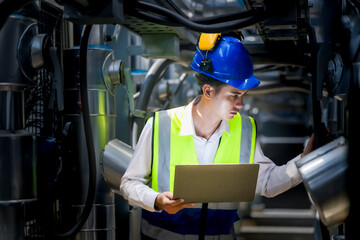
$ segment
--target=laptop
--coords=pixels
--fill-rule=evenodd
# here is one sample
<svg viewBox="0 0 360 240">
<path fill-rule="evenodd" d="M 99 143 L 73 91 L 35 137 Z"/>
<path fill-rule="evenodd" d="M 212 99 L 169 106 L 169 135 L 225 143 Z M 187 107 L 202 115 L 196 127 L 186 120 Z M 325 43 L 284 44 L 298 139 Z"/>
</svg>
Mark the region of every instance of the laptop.
<svg viewBox="0 0 360 240">
<path fill-rule="evenodd" d="M 235 202 L 250 202 L 254 200 L 259 168 L 259 164 L 215 164 L 211 165 L 176 165 L 175 168 L 174 191 L 174 199 L 184 199 L 186 203 L 192 202 L 199 203 Z"/>
</svg>

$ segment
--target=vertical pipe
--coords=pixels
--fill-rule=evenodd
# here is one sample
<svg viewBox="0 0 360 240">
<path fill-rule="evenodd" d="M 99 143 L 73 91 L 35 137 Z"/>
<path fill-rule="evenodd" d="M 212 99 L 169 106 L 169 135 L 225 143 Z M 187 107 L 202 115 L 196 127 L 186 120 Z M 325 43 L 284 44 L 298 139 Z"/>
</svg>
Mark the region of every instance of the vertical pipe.
<svg viewBox="0 0 360 240">
<path fill-rule="evenodd" d="M 115 97 L 107 89 L 104 83 L 102 72 L 103 61 L 113 52 L 107 48 L 97 47 L 87 49 L 88 60 L 87 58 L 87 91 L 89 102 L 89 112 L 91 125 L 92 139 L 94 147 L 94 153 L 96 164 L 96 192 L 94 202 L 92 209 L 88 218 L 80 232 L 76 235 L 75 239 L 79 240 L 84 239 L 115 239 L 115 209 L 114 194 L 107 185 L 102 175 L 100 163 L 100 159 L 102 151 L 105 147 L 106 143 L 115 138 L 115 122 L 116 118 L 115 105 Z M 64 93 L 65 98 L 64 122 L 70 122 L 73 130 L 71 134 L 70 142 L 66 143 L 67 148 L 71 149 L 71 154 L 64 161 L 64 169 L 67 189 L 64 189 L 63 210 L 63 217 L 73 223 L 84 208 L 89 183 L 88 179 L 89 169 L 87 162 L 88 157 L 85 135 L 80 106 L 84 107 L 83 102 L 79 101 L 78 80 L 73 76 L 77 76 L 78 68 L 76 69 L 79 52 L 78 48 L 64 50 L 64 62 L 66 63 L 64 67 L 66 83 Z"/>
<path fill-rule="evenodd" d="M 20 206 L 0 206 L 0 239 L 15 240 L 23 240 L 24 238 L 24 207 Z"/>
<path fill-rule="evenodd" d="M 4 25 L 0 24 L 1 29 L 0 34 L 0 41 L 2 49 L 2 53 L 0 56 L 0 181 L 1 185 L 0 190 L 0 239 L 19 240 L 24 240 L 24 205 L 29 202 L 36 200 L 37 196 L 36 181 L 36 161 L 35 140 L 34 136 L 25 130 L 24 107 L 24 89 L 32 84 L 25 78 L 21 70 L 21 63 L 18 56 L 25 57 L 27 53 L 23 52 L 19 53 L 18 47 L 21 43 L 25 45 L 31 43 L 21 38 L 29 27 L 35 24 L 35 20 L 19 16 L 10 16 L 6 21 Z M 35 31 L 30 31 L 28 37 L 35 35 Z"/>
<path fill-rule="evenodd" d="M 164 72 L 169 66 L 169 65 L 173 63 L 173 60 L 167 59 L 157 59 L 146 74 L 144 82 L 141 87 L 139 96 L 137 102 L 136 106 L 136 110 L 142 111 L 146 112 L 150 97 L 155 85 L 159 81 L 161 76 Z M 133 123 L 132 142 L 132 147 L 134 148 L 136 144 L 137 140 L 144 125 L 146 119 L 138 117 L 136 117 Z"/>
</svg>

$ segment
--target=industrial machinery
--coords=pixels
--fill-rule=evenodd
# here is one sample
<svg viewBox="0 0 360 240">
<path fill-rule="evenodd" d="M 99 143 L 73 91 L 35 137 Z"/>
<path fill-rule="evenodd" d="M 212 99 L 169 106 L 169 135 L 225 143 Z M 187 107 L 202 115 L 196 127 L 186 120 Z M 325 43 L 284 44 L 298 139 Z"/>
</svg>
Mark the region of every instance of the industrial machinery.
<svg viewBox="0 0 360 240">
<path fill-rule="evenodd" d="M 296 163 L 304 183 L 289 192 L 273 199 L 256 198 L 254 202 L 243 207 L 242 219 L 235 228 L 237 239 L 295 239 L 300 233 L 300 239 L 357 239 L 356 222 L 358 197 L 355 174 L 357 138 L 360 134 L 357 105 L 360 101 L 360 2 L 356 0 L 329 1 L 289 0 L 272 1 L 256 0 L 80 0 L 0 0 L 0 239 L 16 240 L 55 239 L 113 239 L 139 239 L 139 211 L 129 205 L 119 194 L 120 181 L 129 163 L 141 131 L 146 121 L 155 111 L 185 105 L 200 93 L 189 65 L 195 52 L 200 33 L 223 33 L 237 30 L 243 34 L 243 42 L 249 51 L 254 63 L 254 73 L 263 83 L 257 88 L 248 92 L 243 110 L 257 121 L 260 142 L 265 153 L 277 164 L 282 164 L 300 152 L 311 133 L 315 134 L 315 151 Z M 282 216 L 286 209 L 294 210 Z M 274 221 L 283 228 L 274 226 Z"/>
</svg>

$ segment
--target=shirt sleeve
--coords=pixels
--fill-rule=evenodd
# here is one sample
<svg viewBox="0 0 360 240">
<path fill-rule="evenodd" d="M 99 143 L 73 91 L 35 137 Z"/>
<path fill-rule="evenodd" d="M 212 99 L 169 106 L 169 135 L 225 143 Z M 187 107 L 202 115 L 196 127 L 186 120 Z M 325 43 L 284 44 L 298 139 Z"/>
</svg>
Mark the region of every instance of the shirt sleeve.
<svg viewBox="0 0 360 240">
<path fill-rule="evenodd" d="M 266 197 L 273 197 L 286 191 L 302 182 L 302 179 L 296 167 L 295 162 L 301 158 L 300 154 L 293 159 L 289 161 L 285 164 L 281 166 L 277 166 L 274 162 L 265 156 L 258 141 L 257 140 L 254 158 L 254 163 L 259 163 L 259 170 L 257 186 L 256 191 L 262 195 Z"/>
<path fill-rule="evenodd" d="M 130 205 L 140 207 L 149 211 L 155 211 L 154 206 L 155 200 L 158 194 L 159 194 L 151 188 L 148 185 L 151 180 L 151 164 L 152 148 L 151 150 L 152 142 L 152 121 L 147 121 L 143 129 L 137 144 L 129 165 L 121 181 L 120 190 L 122 196 L 128 201 Z"/>
</svg>

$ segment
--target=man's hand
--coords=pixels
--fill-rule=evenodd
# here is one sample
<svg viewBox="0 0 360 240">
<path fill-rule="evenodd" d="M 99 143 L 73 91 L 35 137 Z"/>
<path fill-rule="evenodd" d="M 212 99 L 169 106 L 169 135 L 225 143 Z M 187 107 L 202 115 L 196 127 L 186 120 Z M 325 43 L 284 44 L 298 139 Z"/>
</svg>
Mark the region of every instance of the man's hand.
<svg viewBox="0 0 360 240">
<path fill-rule="evenodd" d="M 305 148 L 303 154 L 302 152 L 301 157 L 303 157 L 314 150 L 314 133 L 312 133 L 311 137 L 308 142 Z"/>
<path fill-rule="evenodd" d="M 170 214 L 174 214 L 181 210 L 182 209 L 190 206 L 194 206 L 197 204 L 193 203 L 183 203 L 184 201 L 184 199 L 179 199 L 173 200 L 173 193 L 169 192 L 163 192 L 156 197 L 155 201 L 155 205 L 156 209 L 162 209 L 166 211 L 166 212 Z"/>
</svg>

